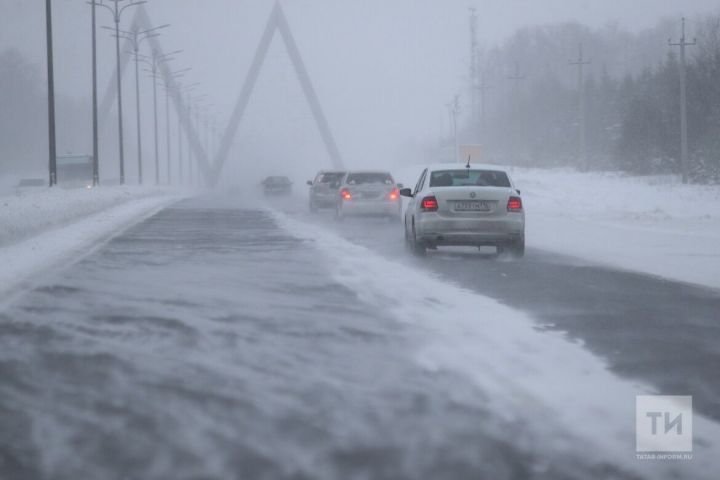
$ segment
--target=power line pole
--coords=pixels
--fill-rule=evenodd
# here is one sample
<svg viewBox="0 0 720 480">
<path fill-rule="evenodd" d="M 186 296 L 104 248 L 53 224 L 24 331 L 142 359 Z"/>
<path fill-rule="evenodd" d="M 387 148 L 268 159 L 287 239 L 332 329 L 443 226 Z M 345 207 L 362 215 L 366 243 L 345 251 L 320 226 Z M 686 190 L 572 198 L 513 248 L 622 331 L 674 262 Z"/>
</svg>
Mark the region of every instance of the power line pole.
<svg viewBox="0 0 720 480">
<path fill-rule="evenodd" d="M 454 162 L 460 162 L 459 148 L 458 129 L 458 117 L 461 112 L 460 101 L 459 102 L 460 96 L 456 94 L 454 97 L 453 101 L 448 104 L 447 105 L 450 117 L 453 132 L 454 140 L 454 155 L 455 157 Z"/>
<path fill-rule="evenodd" d="M 487 82 L 486 73 L 485 69 L 481 69 L 479 75 L 480 81 L 476 89 L 480 94 L 480 126 L 481 136 L 484 141 L 486 127 L 487 95 L 487 91 L 491 89 Z"/>
<path fill-rule="evenodd" d="M 478 52 L 477 29 L 478 20 L 476 7 L 469 8 L 470 14 L 470 79 L 471 101 L 471 109 L 472 129 L 473 134 L 476 132 L 478 124 L 478 67 Z"/>
<path fill-rule="evenodd" d="M 56 144 L 55 113 L 54 74 L 53 44 L 52 23 L 52 11 L 51 0 L 46 0 L 46 28 L 47 58 L 48 117 L 48 124 L 49 186 L 51 187 L 57 184 L 57 167 Z"/>
<path fill-rule="evenodd" d="M 520 69 L 519 62 L 516 61 L 514 73 L 506 78 L 513 82 L 513 102 L 512 100 L 513 117 L 517 117 L 519 112 L 519 83 L 527 77 L 525 75 L 520 73 Z M 519 146 L 518 143 L 517 127 L 520 123 L 517 118 L 513 118 L 513 128 L 510 129 L 511 133 L 511 148 Z"/>
<path fill-rule="evenodd" d="M 570 61 L 569 65 L 578 67 L 579 116 L 579 126 L 580 134 L 579 138 L 580 142 L 580 162 L 582 170 L 588 170 L 586 136 L 586 98 L 584 76 L 584 67 L 591 64 L 591 60 L 585 60 L 583 56 L 583 44 L 579 42 L 579 55 L 577 61 Z"/>
<path fill-rule="evenodd" d="M 695 39 L 691 42 L 686 41 L 686 20 L 683 16 L 682 21 L 682 31 L 679 43 L 674 43 L 669 39 L 669 46 L 680 46 L 680 95 L 681 131 L 681 161 L 682 183 L 685 184 L 688 182 L 688 149 L 687 126 L 687 104 L 686 81 L 686 46 L 693 46 L 697 43 Z"/>
</svg>

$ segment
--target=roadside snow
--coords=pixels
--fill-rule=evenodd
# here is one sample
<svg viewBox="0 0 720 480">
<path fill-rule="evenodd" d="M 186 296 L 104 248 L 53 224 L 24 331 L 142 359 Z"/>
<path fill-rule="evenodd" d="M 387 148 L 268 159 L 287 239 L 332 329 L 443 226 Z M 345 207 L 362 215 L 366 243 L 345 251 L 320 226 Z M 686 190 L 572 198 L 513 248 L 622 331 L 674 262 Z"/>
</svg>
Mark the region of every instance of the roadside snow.
<svg viewBox="0 0 720 480">
<path fill-rule="evenodd" d="M 21 241 L 46 230 L 68 224 L 73 221 L 118 205 L 141 198 L 161 196 L 171 194 L 169 190 L 127 186 L 113 186 L 91 189 L 81 189 L 43 188 L 18 195 L 11 195 L 0 197 L 0 247 Z"/>
<path fill-rule="evenodd" d="M 119 231 L 139 221 L 180 198 L 181 194 L 177 192 L 129 187 L 105 187 L 97 190 L 48 190 L 25 196 L 0 198 L 0 290 L 0 303 L 31 286 L 34 279 L 44 272 L 89 253 L 99 244 Z"/>
<path fill-rule="evenodd" d="M 527 215 L 526 233 L 528 246 L 567 255 L 618 268 L 720 289 L 720 186 L 682 185 L 673 177 L 632 177 L 614 173 L 585 173 L 556 169 L 552 170 L 513 168 L 511 172 L 516 185 L 522 192 Z M 421 168 L 405 169 L 399 178 L 408 185 L 414 185 Z"/>
<path fill-rule="evenodd" d="M 695 444 L 694 461 L 684 463 L 638 462 L 635 457 L 635 396 L 655 393 L 647 386 L 619 378 L 609 371 L 605 363 L 586 350 L 581 344 L 569 341 L 561 332 L 538 330 L 531 318 L 493 300 L 442 281 L 431 274 L 385 258 L 317 226 L 303 223 L 278 212 L 273 212 L 279 224 L 297 237 L 311 241 L 331 261 L 334 278 L 353 291 L 364 301 L 384 308 L 400 321 L 412 324 L 422 342 L 417 353 L 417 362 L 431 374 L 440 370 L 461 373 L 477 385 L 495 414 L 513 425 L 523 425 L 515 444 L 533 453 L 552 453 L 549 457 L 577 452 L 579 444 L 587 454 L 587 463 L 619 465 L 646 478 L 713 478 L 720 467 L 720 458 L 716 456 L 720 425 L 698 415 L 693 418 Z M 507 438 L 508 431 L 496 432 L 500 438 Z"/>
</svg>

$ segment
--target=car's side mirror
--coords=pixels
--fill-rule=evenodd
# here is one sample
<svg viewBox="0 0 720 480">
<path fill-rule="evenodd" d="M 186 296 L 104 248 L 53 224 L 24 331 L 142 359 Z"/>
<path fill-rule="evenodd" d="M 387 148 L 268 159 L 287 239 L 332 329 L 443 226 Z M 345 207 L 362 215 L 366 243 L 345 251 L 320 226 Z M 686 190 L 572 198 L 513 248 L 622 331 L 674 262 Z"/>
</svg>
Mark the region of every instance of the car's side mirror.
<svg viewBox="0 0 720 480">
<path fill-rule="evenodd" d="M 517 194 L 520 195 L 521 195 L 521 191 L 518 189 L 516 189 Z"/>
<path fill-rule="evenodd" d="M 402 188 L 399 193 L 400 193 L 401 196 L 412 198 L 413 197 L 412 190 L 409 188 Z"/>
<path fill-rule="evenodd" d="M 397 183 L 397 185 L 396 185 L 398 189 L 403 189 L 404 187 L 405 186 L 401 183 Z"/>
<path fill-rule="evenodd" d="M 312 186 L 313 184 L 314 183 L 310 180 L 309 179 L 306 183 L 308 186 Z"/>
</svg>

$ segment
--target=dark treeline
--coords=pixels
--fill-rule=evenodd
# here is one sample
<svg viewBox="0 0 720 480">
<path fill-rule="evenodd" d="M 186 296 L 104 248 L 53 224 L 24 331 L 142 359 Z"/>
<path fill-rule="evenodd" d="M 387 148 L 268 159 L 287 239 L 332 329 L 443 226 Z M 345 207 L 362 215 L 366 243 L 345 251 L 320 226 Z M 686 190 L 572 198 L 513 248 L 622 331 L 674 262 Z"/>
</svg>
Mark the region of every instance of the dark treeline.
<svg viewBox="0 0 720 480">
<path fill-rule="evenodd" d="M 487 157 L 497 161 L 523 165 L 584 167 L 581 163 L 578 68 L 569 63 L 578 60 L 579 43 L 583 44 L 585 58 L 593 62 L 585 67 L 585 77 L 587 167 L 591 169 L 618 169 L 637 174 L 680 173 L 680 94 L 679 49 L 668 45 L 668 39 L 678 42 L 680 35 L 680 21 L 666 20 L 651 29 L 637 33 L 627 32 L 614 25 L 595 30 L 574 23 L 524 28 L 501 45 L 480 53 L 480 68 L 487 88 L 484 121 L 481 114 L 481 95 L 478 94 L 476 126 L 470 119 L 461 134 L 461 141 L 483 143 Z M 697 37 L 697 44 L 687 49 L 687 73 L 690 178 L 697 183 L 720 183 L 720 15 L 711 15 L 688 22 L 688 42 Z"/>
</svg>

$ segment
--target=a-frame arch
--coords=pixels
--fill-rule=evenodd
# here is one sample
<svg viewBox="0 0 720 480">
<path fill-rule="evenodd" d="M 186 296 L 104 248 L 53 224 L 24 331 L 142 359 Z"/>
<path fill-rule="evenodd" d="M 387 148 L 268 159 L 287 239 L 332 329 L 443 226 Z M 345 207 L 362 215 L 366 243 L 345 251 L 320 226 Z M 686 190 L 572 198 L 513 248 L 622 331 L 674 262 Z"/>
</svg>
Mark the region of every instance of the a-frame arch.
<svg viewBox="0 0 720 480">
<path fill-rule="evenodd" d="M 211 184 L 215 184 L 219 178 L 231 146 L 247 107 L 275 33 L 279 31 L 310 107 L 324 143 L 334 167 L 340 169 L 344 167 L 341 155 L 318 98 L 291 31 L 286 17 L 279 2 L 276 2 L 255 54 L 254 58 L 235 107 L 213 163 Z"/>
</svg>

